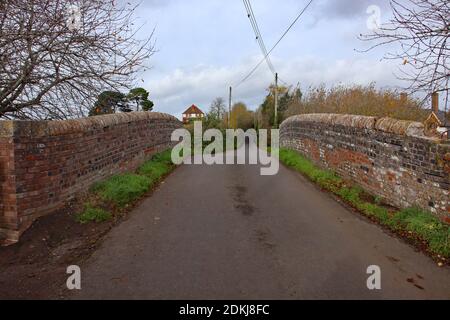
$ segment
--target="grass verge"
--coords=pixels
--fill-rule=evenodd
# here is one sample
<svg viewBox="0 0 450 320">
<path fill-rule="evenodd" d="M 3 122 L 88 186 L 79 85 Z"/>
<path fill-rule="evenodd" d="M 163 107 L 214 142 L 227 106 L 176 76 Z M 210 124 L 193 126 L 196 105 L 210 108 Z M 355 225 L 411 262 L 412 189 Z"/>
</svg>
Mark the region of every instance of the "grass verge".
<svg viewBox="0 0 450 320">
<path fill-rule="evenodd" d="M 134 174 L 124 174 L 111 177 L 111 178 L 103 182 L 96 184 L 91 190 L 98 195 L 103 200 L 107 202 L 111 202 L 120 207 L 123 207 L 137 199 L 147 192 L 151 185 L 151 179 L 145 176 Z"/>
<path fill-rule="evenodd" d="M 379 198 L 373 197 L 358 186 L 352 185 L 345 181 L 334 172 L 321 169 L 316 166 L 308 159 L 301 155 L 297 152 L 289 149 L 280 149 L 279 154 L 280 160 L 287 166 L 301 173 L 324 189 L 330 191 L 367 216 L 400 235 L 414 241 L 416 245 L 425 246 L 427 251 L 437 258 L 446 261 L 450 258 L 450 226 L 444 223 L 430 213 L 418 208 L 410 208 L 399 210 L 382 204 Z"/>
<path fill-rule="evenodd" d="M 175 167 L 171 160 L 171 149 L 155 155 L 148 161 L 138 168 L 135 173 L 127 173 L 113 176 L 105 181 L 99 182 L 93 185 L 87 198 L 84 205 L 84 211 L 76 215 L 76 220 L 83 224 L 93 222 L 97 223 L 107 221 L 123 214 L 124 211 L 147 193 L 165 176 L 172 171 Z"/>
<path fill-rule="evenodd" d="M 80 213 L 76 216 L 76 219 L 79 223 L 84 224 L 91 222 L 95 222 L 98 223 L 110 220 L 112 217 L 111 213 L 107 212 L 107 211 L 100 208 L 96 208 L 89 205 L 87 205 L 84 211 Z"/>
</svg>

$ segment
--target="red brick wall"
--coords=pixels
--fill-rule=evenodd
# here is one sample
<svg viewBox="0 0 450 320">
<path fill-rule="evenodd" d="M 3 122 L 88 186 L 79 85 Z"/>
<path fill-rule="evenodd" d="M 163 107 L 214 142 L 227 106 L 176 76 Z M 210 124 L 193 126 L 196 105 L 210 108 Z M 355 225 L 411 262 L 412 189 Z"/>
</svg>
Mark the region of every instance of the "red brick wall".
<svg viewBox="0 0 450 320">
<path fill-rule="evenodd" d="M 0 129 L 0 239 L 6 239 L 9 230 L 18 228 L 18 219 L 16 213 L 16 200 L 14 168 L 14 152 L 12 132 L 12 122 Z"/>
<path fill-rule="evenodd" d="M 125 113 L 74 120 L 62 121 L 0 121 L 0 128 L 14 128 L 10 130 L 0 130 L 0 178 L 2 188 L 0 192 L 0 230 L 7 234 L 8 239 L 15 241 L 31 224 L 36 218 L 51 213 L 65 205 L 80 192 L 87 190 L 93 183 L 118 173 L 133 170 L 157 152 L 162 151 L 172 146 L 170 139 L 172 131 L 182 125 L 175 117 L 158 113 L 141 112 L 139 113 Z"/>
<path fill-rule="evenodd" d="M 283 122 L 280 133 L 280 146 L 294 149 L 307 156 L 320 166 L 337 172 L 343 177 L 357 183 L 375 195 L 380 196 L 391 204 L 401 208 L 413 206 L 419 206 L 436 214 L 445 221 L 450 222 L 450 142 L 424 136 L 423 124 L 415 122 L 402 121 L 386 118 L 380 118 L 347 115 L 311 114 L 292 117 Z"/>
</svg>

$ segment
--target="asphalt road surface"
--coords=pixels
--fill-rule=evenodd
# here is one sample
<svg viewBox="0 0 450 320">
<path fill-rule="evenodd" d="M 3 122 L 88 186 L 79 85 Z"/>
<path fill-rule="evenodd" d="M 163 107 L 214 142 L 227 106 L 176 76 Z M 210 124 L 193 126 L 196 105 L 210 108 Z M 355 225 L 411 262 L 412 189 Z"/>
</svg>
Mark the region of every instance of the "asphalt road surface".
<svg viewBox="0 0 450 320">
<path fill-rule="evenodd" d="M 450 269 L 440 268 L 429 258 L 342 205 L 295 172 L 281 166 L 277 176 L 261 176 L 258 165 L 183 165 L 172 174 L 151 197 L 145 200 L 131 215 L 129 219 L 111 231 L 99 250 L 82 266 L 82 290 L 71 296 L 76 299 L 404 299 L 450 299 Z M 368 290 L 367 285 L 367 268 L 372 265 L 381 267 L 381 290 Z"/>
</svg>

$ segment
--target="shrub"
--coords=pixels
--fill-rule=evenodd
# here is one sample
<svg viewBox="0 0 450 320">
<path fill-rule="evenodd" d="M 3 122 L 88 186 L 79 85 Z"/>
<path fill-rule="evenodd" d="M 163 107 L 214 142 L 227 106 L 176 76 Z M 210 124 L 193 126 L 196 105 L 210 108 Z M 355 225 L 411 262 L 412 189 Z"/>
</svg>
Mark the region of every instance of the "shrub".
<svg viewBox="0 0 450 320">
<path fill-rule="evenodd" d="M 402 99 L 397 91 L 393 90 L 382 90 L 376 89 L 374 84 L 366 86 L 343 86 L 341 85 L 328 88 L 324 86 L 314 87 L 310 87 L 303 95 L 301 100 L 295 99 L 290 103 L 286 112 L 284 118 L 297 114 L 318 113 L 354 114 L 359 115 L 383 117 L 390 117 L 402 120 L 424 121 L 430 113 L 422 108 L 420 101 L 408 97 Z"/>
</svg>

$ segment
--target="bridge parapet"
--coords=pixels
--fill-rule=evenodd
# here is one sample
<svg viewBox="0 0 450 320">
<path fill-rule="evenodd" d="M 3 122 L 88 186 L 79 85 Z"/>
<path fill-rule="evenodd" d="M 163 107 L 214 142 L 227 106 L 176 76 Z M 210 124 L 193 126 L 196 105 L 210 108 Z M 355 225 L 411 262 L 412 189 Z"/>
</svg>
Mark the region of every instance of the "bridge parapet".
<svg viewBox="0 0 450 320">
<path fill-rule="evenodd" d="M 447 140 L 424 136 L 424 125 L 417 122 L 398 120 L 390 118 L 381 118 L 352 115 L 330 114 L 307 114 L 290 117 L 280 125 L 280 146 L 294 149 L 305 155 L 321 167 L 335 171 L 343 177 L 358 184 L 376 196 L 382 197 L 389 203 L 401 208 L 415 206 L 431 211 L 445 221 L 450 222 L 450 145 Z"/>
<path fill-rule="evenodd" d="M 38 217 L 52 213 L 64 206 L 79 193 L 87 190 L 92 184 L 115 174 L 133 170 L 156 153 L 172 146 L 171 137 L 173 130 L 181 127 L 181 122 L 174 117 L 166 114 L 147 112 L 134 112 L 100 116 L 80 119 L 61 121 L 0 121 L 0 238 L 9 242 L 17 241 L 21 235 Z"/>
</svg>

